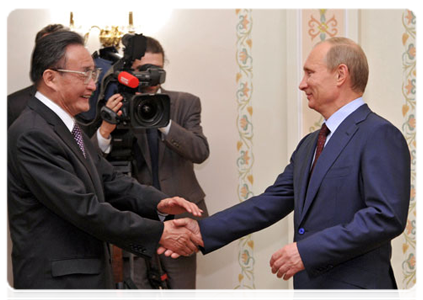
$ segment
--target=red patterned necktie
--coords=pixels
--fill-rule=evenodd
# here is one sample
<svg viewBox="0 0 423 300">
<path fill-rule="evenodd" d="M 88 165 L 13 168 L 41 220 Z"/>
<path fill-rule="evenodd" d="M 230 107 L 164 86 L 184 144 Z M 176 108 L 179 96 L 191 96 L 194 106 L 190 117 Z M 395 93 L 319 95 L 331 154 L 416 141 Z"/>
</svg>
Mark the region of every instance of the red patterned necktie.
<svg viewBox="0 0 423 300">
<path fill-rule="evenodd" d="M 323 123 L 318 136 L 318 140 L 316 149 L 316 153 L 314 161 L 310 171 L 310 175 L 312 173 L 316 163 L 324 147 L 326 140 L 327 135 L 331 132 L 330 131 L 326 125 L 327 124 Z"/>
<path fill-rule="evenodd" d="M 86 158 L 86 156 L 83 139 L 81 130 L 78 124 L 75 123 L 74 127 L 72 131 L 74 138 L 82 152 L 85 158 Z"/>
</svg>

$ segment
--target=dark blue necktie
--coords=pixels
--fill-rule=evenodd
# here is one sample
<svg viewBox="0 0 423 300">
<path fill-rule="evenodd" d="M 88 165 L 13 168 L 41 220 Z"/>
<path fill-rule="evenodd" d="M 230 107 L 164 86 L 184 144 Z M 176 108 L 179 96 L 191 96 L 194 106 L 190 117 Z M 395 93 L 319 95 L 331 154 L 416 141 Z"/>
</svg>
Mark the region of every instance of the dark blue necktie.
<svg viewBox="0 0 423 300">
<path fill-rule="evenodd" d="M 153 185 L 156 189 L 160 190 L 161 189 L 159 181 L 158 172 L 158 148 L 159 136 L 158 129 L 154 128 L 151 128 L 146 130 L 148 141 L 150 153 L 152 167 Z"/>
</svg>

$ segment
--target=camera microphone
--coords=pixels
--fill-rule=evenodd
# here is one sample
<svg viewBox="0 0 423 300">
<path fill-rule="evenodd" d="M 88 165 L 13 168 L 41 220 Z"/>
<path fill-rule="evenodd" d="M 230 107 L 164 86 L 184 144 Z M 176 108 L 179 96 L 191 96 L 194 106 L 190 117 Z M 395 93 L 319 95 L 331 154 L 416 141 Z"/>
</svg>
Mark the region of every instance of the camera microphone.
<svg viewBox="0 0 423 300">
<path fill-rule="evenodd" d="M 139 84 L 139 79 L 135 76 L 125 71 L 123 71 L 119 73 L 118 78 L 119 83 L 120 83 L 131 88 L 137 88 Z"/>
</svg>

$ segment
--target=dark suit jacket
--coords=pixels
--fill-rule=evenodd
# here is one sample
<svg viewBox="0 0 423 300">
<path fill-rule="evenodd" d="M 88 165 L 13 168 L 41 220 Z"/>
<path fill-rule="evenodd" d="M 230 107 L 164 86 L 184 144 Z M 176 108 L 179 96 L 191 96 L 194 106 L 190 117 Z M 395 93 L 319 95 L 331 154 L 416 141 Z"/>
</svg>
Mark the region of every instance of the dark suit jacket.
<svg viewBox="0 0 423 300">
<path fill-rule="evenodd" d="M 371 112 L 367 105 L 363 105 L 343 121 L 327 144 L 318 160 L 310 180 L 308 175 L 317 141 L 318 132 L 307 135 L 299 144 L 285 170 L 265 192 L 200 222 L 200 226 L 205 246 L 204 253 L 212 251 L 244 235 L 264 228 L 283 218 L 294 210 L 295 241 L 306 269 L 294 275 L 294 288 L 324 289 L 359 288 L 384 289 L 397 288 L 390 262 L 391 252 L 391 240 L 403 232 L 406 224 L 410 193 L 410 159 L 408 147 L 400 131 L 387 121 Z"/>
<path fill-rule="evenodd" d="M 18 118 L 21 113 L 25 108 L 29 100 L 30 99 L 35 95 L 36 91 L 34 84 L 23 89 L 9 95 L 8 95 L 7 99 L 8 111 L 8 129 L 12 123 Z"/>
<path fill-rule="evenodd" d="M 25 110 L 8 131 L 8 208 L 11 236 L 13 244 L 12 257 L 15 288 L 62 288 L 113 288 L 113 281 L 108 243 L 112 243 L 137 255 L 151 256 L 155 251 L 163 230 L 163 224 L 158 221 L 156 209 L 158 202 L 167 196 L 152 188 L 140 185 L 132 178 L 115 172 L 113 168 L 96 150 L 84 134 L 87 159 L 84 158 L 73 137 L 59 117 L 37 99 L 32 97 Z"/>
</svg>

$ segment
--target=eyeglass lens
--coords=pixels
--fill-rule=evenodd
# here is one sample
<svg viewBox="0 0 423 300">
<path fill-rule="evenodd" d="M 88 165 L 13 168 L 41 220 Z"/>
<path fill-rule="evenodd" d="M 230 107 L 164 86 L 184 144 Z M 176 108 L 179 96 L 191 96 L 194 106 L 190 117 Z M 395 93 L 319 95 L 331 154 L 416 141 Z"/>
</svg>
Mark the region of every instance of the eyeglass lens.
<svg viewBox="0 0 423 300">
<path fill-rule="evenodd" d="M 91 79 L 95 82 L 93 83 L 97 83 L 97 81 L 99 77 L 101 70 L 102 69 L 93 69 L 95 70 L 90 70 L 86 72 L 86 79 L 85 83 L 89 83 L 90 79 Z"/>
</svg>

